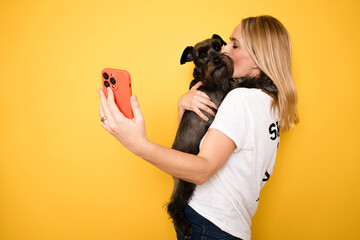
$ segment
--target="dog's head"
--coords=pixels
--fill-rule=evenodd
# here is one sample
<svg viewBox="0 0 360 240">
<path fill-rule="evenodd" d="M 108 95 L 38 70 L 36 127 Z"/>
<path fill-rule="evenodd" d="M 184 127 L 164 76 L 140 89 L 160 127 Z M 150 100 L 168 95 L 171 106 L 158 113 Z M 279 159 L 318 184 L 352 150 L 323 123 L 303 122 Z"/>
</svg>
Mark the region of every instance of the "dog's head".
<svg viewBox="0 0 360 240">
<path fill-rule="evenodd" d="M 195 65 L 194 74 L 194 78 L 199 78 L 202 82 L 204 87 L 208 89 L 214 89 L 219 87 L 225 90 L 228 82 L 228 79 L 232 77 L 233 71 L 233 62 L 231 58 L 226 55 L 221 53 L 222 46 L 226 44 L 219 35 L 214 34 L 211 39 L 207 39 L 201 42 L 197 43 L 194 47 L 188 46 L 184 51 L 181 58 L 180 63 L 182 64 L 193 61 Z"/>
</svg>

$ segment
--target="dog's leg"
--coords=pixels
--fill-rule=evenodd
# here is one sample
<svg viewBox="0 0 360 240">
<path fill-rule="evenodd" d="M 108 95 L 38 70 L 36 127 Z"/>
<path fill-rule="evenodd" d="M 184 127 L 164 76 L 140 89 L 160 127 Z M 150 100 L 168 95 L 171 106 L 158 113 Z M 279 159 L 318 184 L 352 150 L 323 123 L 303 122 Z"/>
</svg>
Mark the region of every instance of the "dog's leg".
<svg viewBox="0 0 360 240">
<path fill-rule="evenodd" d="M 195 189 L 196 185 L 176 178 L 175 182 L 177 182 L 171 201 L 168 205 L 168 212 L 172 218 L 175 228 L 179 233 L 182 236 L 186 239 L 190 239 L 192 232 L 192 228 L 191 224 L 186 217 L 185 213 L 185 209 L 192 194 Z"/>
<path fill-rule="evenodd" d="M 183 152 L 190 153 L 195 155 L 199 153 L 199 146 L 201 139 L 206 132 L 211 123 L 213 118 L 210 114 L 203 113 L 208 116 L 211 121 L 203 121 L 196 113 L 189 111 L 185 111 L 185 112 L 179 126 L 177 134 L 172 148 Z M 171 200 L 167 207 L 168 212 L 173 221 L 175 229 L 178 231 L 180 235 L 187 239 L 191 238 L 192 228 L 191 224 L 186 217 L 185 213 L 185 209 L 197 185 L 179 179 L 175 179 L 175 183 L 174 190 L 172 195 Z"/>
</svg>

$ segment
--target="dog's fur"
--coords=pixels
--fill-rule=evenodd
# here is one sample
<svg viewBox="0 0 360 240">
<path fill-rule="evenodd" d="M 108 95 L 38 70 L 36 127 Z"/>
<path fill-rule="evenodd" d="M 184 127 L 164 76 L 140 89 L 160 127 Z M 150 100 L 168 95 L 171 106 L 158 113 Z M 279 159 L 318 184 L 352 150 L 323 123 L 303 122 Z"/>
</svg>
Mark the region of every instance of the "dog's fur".
<svg viewBox="0 0 360 240">
<path fill-rule="evenodd" d="M 232 77 L 234 68 L 232 59 L 226 55 L 220 52 L 222 46 L 227 44 L 219 36 L 214 34 L 211 39 L 207 39 L 195 45 L 194 47 L 190 46 L 185 49 L 181 58 L 181 64 L 193 61 L 196 66 L 193 73 L 194 79 L 190 84 L 190 88 L 200 81 L 202 82 L 202 86 L 197 89 L 206 93 L 211 99 L 218 108 L 228 92 L 237 87 L 257 88 L 262 89 L 274 97 L 277 97 L 277 89 L 271 80 L 263 73 L 258 78 L 248 77 L 242 78 L 241 82 L 237 83 Z M 209 121 L 202 120 L 195 112 L 186 110 L 183 115 L 172 148 L 180 151 L 197 155 L 199 152 L 199 144 L 215 117 L 203 111 L 202 111 L 209 119 Z M 194 191 L 196 186 L 195 184 L 174 178 L 174 188 L 170 202 L 167 206 L 167 210 L 173 221 L 175 229 L 186 239 L 191 238 L 192 230 L 191 223 L 187 220 L 184 210 Z"/>
</svg>

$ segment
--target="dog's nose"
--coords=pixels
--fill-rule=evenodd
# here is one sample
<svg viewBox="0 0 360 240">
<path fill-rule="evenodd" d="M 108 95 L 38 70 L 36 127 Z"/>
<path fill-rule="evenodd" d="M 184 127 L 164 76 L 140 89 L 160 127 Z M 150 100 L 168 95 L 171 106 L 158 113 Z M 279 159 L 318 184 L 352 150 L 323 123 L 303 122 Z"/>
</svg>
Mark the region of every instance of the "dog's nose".
<svg viewBox="0 0 360 240">
<path fill-rule="evenodd" d="M 214 62 L 215 65 L 220 65 L 221 61 L 221 59 L 219 58 L 215 58 L 213 62 Z"/>
</svg>

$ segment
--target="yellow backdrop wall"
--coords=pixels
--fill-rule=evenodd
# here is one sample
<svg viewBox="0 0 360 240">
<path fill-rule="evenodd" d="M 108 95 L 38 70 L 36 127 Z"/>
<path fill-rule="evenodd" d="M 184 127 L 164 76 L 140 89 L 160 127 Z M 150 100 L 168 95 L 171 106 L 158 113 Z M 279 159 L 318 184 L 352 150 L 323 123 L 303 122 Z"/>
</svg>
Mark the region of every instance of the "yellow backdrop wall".
<svg viewBox="0 0 360 240">
<path fill-rule="evenodd" d="M 173 183 L 171 177 L 133 155 L 123 147 L 100 126 L 98 89 L 100 85 L 100 70 L 106 67 L 126 69 L 131 73 L 134 93 L 138 97 L 146 122 L 149 139 L 170 147 L 177 129 L 177 99 L 186 92 L 192 76 L 192 64 L 180 66 L 179 59 L 184 48 L 217 33 L 227 39 L 242 18 L 263 14 L 274 15 L 287 27 L 292 38 L 294 77 L 298 90 L 300 123 L 295 129 L 282 135 L 274 174 L 262 191 L 258 211 L 253 219 L 252 232 L 254 240 L 291 239 L 360 239 L 360 228 L 358 218 L 360 211 L 360 160 L 359 95 L 360 83 L 358 75 L 360 48 L 360 4 L 359 0 L 327 1 L 244 0 L 240 1 L 187 0 L 179 1 L 118 1 L 112 0 L 92 1 L 69 0 L 59 1 L 0 1 L 0 106 L 1 110 L 0 131 L 0 240 L 64 240 L 175 239 L 174 230 L 163 207 L 170 195 Z"/>
</svg>

